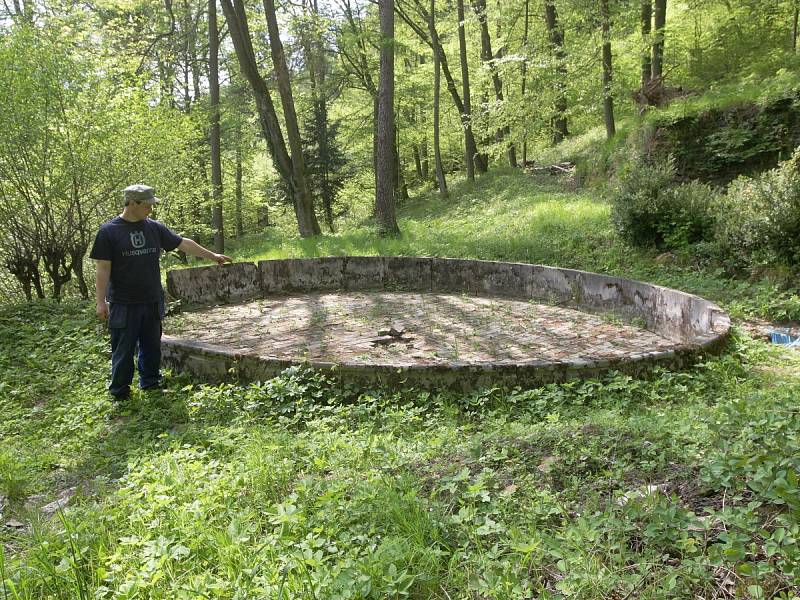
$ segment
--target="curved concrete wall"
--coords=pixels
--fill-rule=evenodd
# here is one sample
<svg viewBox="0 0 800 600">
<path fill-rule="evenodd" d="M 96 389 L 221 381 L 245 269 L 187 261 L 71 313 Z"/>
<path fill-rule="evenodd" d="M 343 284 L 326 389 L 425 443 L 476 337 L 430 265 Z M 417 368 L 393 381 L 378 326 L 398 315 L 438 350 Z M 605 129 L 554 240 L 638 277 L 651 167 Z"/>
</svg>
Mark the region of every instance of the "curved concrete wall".
<svg viewBox="0 0 800 600">
<path fill-rule="evenodd" d="M 408 257 L 326 257 L 322 258 L 275 260 L 169 271 L 167 278 L 168 292 L 189 307 L 246 301 L 270 295 L 287 295 L 341 290 L 350 291 L 404 291 L 461 294 L 515 298 L 574 307 L 593 312 L 610 312 L 625 318 L 642 322 L 646 328 L 676 342 L 672 350 L 631 356 L 624 362 L 580 361 L 552 364 L 534 360 L 514 364 L 426 366 L 385 369 L 360 365 L 336 365 L 336 373 L 349 379 L 397 381 L 422 385 L 434 381 L 465 386 L 494 382 L 534 385 L 584 376 L 593 376 L 611 368 L 635 374 L 655 364 L 676 367 L 687 366 L 700 351 L 712 352 L 721 348 L 729 334 L 730 318 L 717 306 L 699 297 L 675 290 L 632 280 L 575 270 L 528 264 L 458 259 Z M 165 337 L 165 362 L 197 374 L 224 376 L 231 368 L 243 379 L 258 379 L 276 374 L 291 363 L 238 354 L 198 343 Z M 310 366 L 332 368 L 332 364 L 321 363 Z"/>
</svg>

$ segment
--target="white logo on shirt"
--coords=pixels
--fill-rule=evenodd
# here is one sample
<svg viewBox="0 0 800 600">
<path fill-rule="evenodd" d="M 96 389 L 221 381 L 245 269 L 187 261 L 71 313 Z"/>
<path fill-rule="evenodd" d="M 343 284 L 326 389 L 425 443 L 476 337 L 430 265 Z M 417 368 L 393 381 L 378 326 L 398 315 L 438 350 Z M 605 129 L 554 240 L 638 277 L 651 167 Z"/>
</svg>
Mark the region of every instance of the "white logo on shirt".
<svg viewBox="0 0 800 600">
<path fill-rule="evenodd" d="M 135 231 L 130 233 L 130 237 L 132 246 L 137 249 L 144 247 L 146 242 L 145 235 L 143 231 Z"/>
</svg>

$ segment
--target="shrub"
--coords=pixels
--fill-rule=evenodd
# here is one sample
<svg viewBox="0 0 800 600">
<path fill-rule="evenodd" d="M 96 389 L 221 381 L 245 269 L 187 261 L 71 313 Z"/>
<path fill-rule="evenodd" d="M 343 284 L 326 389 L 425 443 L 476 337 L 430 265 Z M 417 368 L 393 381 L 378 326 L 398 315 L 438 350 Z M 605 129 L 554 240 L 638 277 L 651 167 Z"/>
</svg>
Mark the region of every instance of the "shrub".
<svg viewBox="0 0 800 600">
<path fill-rule="evenodd" d="M 782 264 L 793 268 L 800 265 L 800 147 L 791 158 L 778 166 L 755 177 L 740 177 L 731 183 L 724 198 L 720 204 L 719 216 L 715 229 L 715 243 L 720 256 L 731 267 L 749 267 Z"/>
<path fill-rule="evenodd" d="M 612 219 L 622 238 L 631 245 L 643 247 L 661 244 L 662 238 L 659 228 L 659 199 L 663 190 L 672 183 L 675 173 L 674 161 L 670 160 L 652 165 L 640 160 L 633 160 L 622 173 L 617 189 L 613 196 Z"/>
<path fill-rule="evenodd" d="M 675 173 L 673 160 L 652 166 L 640 161 L 635 162 L 624 172 L 613 200 L 613 219 L 622 237 L 630 244 L 642 247 L 655 246 L 660 248 L 681 249 L 691 244 L 712 239 L 714 230 L 714 211 L 718 195 L 713 188 L 706 184 L 696 182 L 670 187 Z"/>
<path fill-rule="evenodd" d="M 661 196 L 659 206 L 661 217 L 659 225 L 659 230 L 663 238 L 665 246 L 675 249 L 685 248 L 691 244 L 707 241 L 713 238 L 714 232 L 716 207 L 718 203 L 719 195 L 710 185 L 693 181 L 664 191 Z"/>
</svg>

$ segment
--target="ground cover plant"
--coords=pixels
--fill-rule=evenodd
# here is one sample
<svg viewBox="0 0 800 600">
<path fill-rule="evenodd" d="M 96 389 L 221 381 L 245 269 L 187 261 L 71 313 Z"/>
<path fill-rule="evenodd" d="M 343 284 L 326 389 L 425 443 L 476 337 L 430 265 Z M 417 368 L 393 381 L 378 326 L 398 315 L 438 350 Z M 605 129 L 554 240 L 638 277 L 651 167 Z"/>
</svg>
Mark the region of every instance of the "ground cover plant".
<svg viewBox="0 0 800 600">
<path fill-rule="evenodd" d="M 165 392 L 137 393 L 125 408 L 113 408 L 105 396 L 108 342 L 90 307 L 77 301 L 0 307 L 0 513 L 0 599 L 13 598 L 769 598 L 794 599 L 800 594 L 800 497 L 797 474 L 800 469 L 800 354 L 772 347 L 737 329 L 727 351 L 684 372 L 656 371 L 641 381 L 614 372 L 601 379 L 534 389 L 486 389 L 467 394 L 339 386 L 299 367 L 265 383 L 207 385 L 170 373 Z M 628 249 L 617 240 L 608 205 L 590 195 L 511 171 L 501 171 L 453 188 L 447 202 L 422 195 L 402 208 L 402 239 L 377 240 L 365 229 L 304 240 L 279 236 L 241 245 L 238 259 L 333 254 L 417 254 L 528 261 L 633 276 L 699 293 L 723 304 L 738 318 L 797 319 L 797 304 L 771 284 L 734 281 L 721 271 L 705 270 L 685 257 L 659 265 L 653 251 Z M 69 505 L 47 515 L 38 509 L 72 489 Z"/>
</svg>

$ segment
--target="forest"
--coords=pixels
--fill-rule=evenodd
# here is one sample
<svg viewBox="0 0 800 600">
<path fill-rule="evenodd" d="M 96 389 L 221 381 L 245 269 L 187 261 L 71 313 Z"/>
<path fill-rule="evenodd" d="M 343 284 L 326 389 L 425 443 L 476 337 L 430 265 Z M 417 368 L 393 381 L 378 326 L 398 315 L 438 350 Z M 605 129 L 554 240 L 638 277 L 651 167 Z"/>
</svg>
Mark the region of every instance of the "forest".
<svg viewBox="0 0 800 600">
<path fill-rule="evenodd" d="M 800 337 L 800 68 L 797 0 L 88 0 L 2 0 L 0 27 L 0 600 L 96 598 L 471 598 L 736 598 L 800 599 L 800 347 L 770 342 Z M 345 384 L 299 365 L 268 381 L 208 383 L 168 370 L 158 392 L 136 391 L 124 407 L 107 398 L 109 335 L 94 313 L 94 262 L 87 257 L 99 226 L 122 211 L 122 189 L 135 182 L 151 185 L 161 200 L 153 216 L 174 230 L 238 261 L 343 255 L 453 257 L 551 265 L 631 278 L 690 292 L 719 304 L 733 319 L 732 336 L 724 351 L 683 370 L 652 369 L 644 378 L 611 371 L 601 377 L 531 388 L 497 386 L 468 392 Z M 161 272 L 202 264 L 179 251 L 162 257 Z"/>
</svg>

